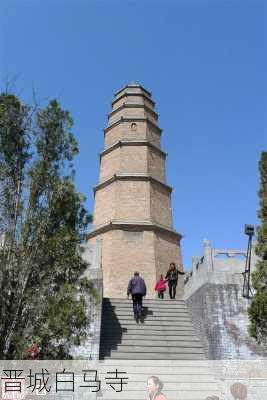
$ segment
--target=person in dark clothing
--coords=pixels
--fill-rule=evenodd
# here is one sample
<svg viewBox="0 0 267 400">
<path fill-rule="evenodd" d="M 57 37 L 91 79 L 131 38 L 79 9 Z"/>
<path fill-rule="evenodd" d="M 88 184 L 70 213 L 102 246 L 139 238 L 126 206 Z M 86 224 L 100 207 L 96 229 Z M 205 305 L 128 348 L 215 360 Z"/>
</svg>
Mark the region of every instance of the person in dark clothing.
<svg viewBox="0 0 267 400">
<path fill-rule="evenodd" d="M 143 298 L 146 294 L 147 289 L 146 286 L 145 281 L 140 277 L 138 272 L 134 272 L 134 277 L 130 279 L 127 290 L 127 297 L 128 295 L 128 298 L 131 293 L 133 304 L 133 305 L 134 316 L 137 322 L 142 316 L 142 302 Z"/>
<path fill-rule="evenodd" d="M 178 278 L 179 274 L 182 275 L 186 274 L 185 273 L 178 270 L 178 268 L 176 268 L 175 263 L 170 263 L 170 266 L 167 273 L 165 277 L 168 281 L 169 293 L 170 299 L 175 299 L 176 293 L 176 289 L 178 281 Z"/>
</svg>

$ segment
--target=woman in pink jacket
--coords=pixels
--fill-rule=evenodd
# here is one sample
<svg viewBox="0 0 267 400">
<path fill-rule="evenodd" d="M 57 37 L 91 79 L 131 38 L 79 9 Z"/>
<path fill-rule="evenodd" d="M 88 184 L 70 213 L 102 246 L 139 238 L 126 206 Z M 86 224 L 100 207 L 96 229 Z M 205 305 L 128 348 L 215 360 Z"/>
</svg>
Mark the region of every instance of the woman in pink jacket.
<svg viewBox="0 0 267 400">
<path fill-rule="evenodd" d="M 163 384 L 157 376 L 150 376 L 147 381 L 147 391 L 148 389 L 149 400 L 167 400 L 165 396 L 164 396 L 162 392 Z"/>
<path fill-rule="evenodd" d="M 166 291 L 166 286 L 165 282 L 166 282 L 163 277 L 163 275 L 161 275 L 159 280 L 157 282 L 155 286 L 155 291 L 159 292 L 158 293 L 158 297 L 163 299 L 164 297 L 164 291 Z"/>
</svg>

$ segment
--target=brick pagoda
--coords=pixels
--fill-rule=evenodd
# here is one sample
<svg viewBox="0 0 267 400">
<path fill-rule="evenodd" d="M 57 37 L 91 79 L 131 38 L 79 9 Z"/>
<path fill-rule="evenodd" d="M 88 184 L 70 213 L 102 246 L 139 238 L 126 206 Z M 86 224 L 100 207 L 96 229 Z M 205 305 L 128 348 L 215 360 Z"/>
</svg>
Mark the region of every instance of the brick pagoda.
<svg viewBox="0 0 267 400">
<path fill-rule="evenodd" d="M 87 239 L 93 244 L 98 237 L 102 242 L 102 260 L 104 297 L 122 298 L 126 296 L 126 290 L 128 282 L 135 270 L 139 271 L 146 281 L 148 289 L 148 297 L 155 297 L 154 287 L 155 283 L 161 273 L 165 274 L 170 262 L 175 262 L 179 269 L 183 270 L 180 248 L 181 235 L 174 230 L 173 226 L 171 204 L 171 196 L 172 188 L 166 183 L 165 170 L 166 153 L 161 149 L 161 130 L 157 124 L 158 116 L 154 109 L 155 104 L 151 97 L 151 93 L 138 84 L 132 82 L 116 93 L 112 105 L 112 110 L 108 117 L 108 125 L 104 131 L 105 143 L 105 148 L 100 155 L 100 173 L 99 184 L 94 188 L 95 200 L 93 228 Z M 180 279 L 178 293 L 182 294 L 183 279 Z"/>
</svg>

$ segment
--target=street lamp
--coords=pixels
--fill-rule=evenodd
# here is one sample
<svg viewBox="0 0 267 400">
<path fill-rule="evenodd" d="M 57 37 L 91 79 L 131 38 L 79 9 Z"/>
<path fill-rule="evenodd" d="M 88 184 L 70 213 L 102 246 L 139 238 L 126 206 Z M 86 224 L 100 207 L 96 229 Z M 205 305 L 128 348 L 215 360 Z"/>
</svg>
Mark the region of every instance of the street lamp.
<svg viewBox="0 0 267 400">
<path fill-rule="evenodd" d="M 253 296 L 250 285 L 251 264 L 252 244 L 252 238 L 254 235 L 254 227 L 255 226 L 246 224 L 244 228 L 244 233 L 249 237 L 248 240 L 248 244 L 246 258 L 245 270 L 243 273 L 244 282 L 243 287 L 243 297 L 247 298 L 251 298 Z"/>
</svg>

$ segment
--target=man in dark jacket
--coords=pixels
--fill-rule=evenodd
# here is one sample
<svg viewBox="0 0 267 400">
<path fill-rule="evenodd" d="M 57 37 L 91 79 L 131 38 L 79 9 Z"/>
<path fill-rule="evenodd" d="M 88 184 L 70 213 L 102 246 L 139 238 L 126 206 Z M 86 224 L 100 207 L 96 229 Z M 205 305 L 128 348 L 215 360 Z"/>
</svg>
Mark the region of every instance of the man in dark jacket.
<svg viewBox="0 0 267 400">
<path fill-rule="evenodd" d="M 134 316 L 137 322 L 141 317 L 142 315 L 142 300 L 144 295 L 145 297 L 146 293 L 146 285 L 143 279 L 143 278 L 140 277 L 138 272 L 135 272 L 133 278 L 131 278 L 128 285 L 127 294 L 128 298 L 131 293 L 133 303 Z"/>
</svg>

